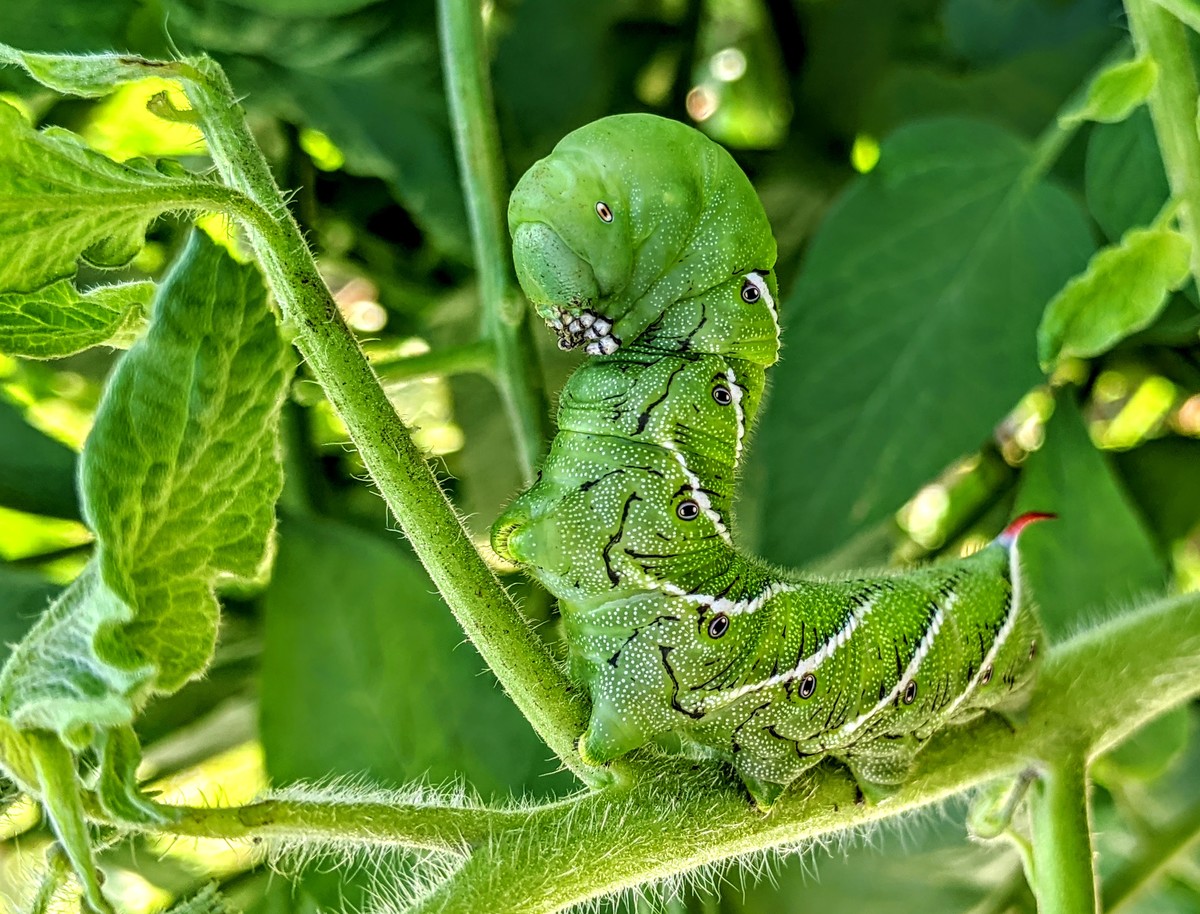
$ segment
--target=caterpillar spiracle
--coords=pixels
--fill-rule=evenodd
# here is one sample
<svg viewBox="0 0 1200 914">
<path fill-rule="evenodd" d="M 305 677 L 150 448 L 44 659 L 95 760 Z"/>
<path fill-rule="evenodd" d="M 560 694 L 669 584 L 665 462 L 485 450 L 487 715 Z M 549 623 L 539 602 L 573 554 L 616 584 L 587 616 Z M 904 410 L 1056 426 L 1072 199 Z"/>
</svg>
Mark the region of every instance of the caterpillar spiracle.
<svg viewBox="0 0 1200 914">
<path fill-rule="evenodd" d="M 776 243 L 751 183 L 725 150 L 687 125 L 650 115 L 617 115 L 577 129 L 525 174 L 512 194 L 508 214 L 518 280 L 566 349 L 582 345 L 590 357 L 571 375 L 560 397 L 558 432 L 535 484 L 511 504 L 492 528 L 493 549 L 526 569 L 560 600 L 573 674 L 589 691 L 593 710 L 579 746 L 585 760 L 601 764 L 672 732 L 695 750 L 730 761 L 759 805 L 768 806 L 788 783 L 826 756 L 845 762 L 864 790 L 886 791 L 903 779 L 915 754 L 934 731 L 990 710 L 1019 705 L 1036 669 L 1040 628 L 1023 592 L 1014 546 L 1022 528 L 1045 515 L 1024 515 L 978 553 L 898 574 L 819 580 L 782 572 L 737 549 L 731 534 L 731 509 L 738 467 L 764 393 L 765 370 L 778 359 Z"/>
</svg>

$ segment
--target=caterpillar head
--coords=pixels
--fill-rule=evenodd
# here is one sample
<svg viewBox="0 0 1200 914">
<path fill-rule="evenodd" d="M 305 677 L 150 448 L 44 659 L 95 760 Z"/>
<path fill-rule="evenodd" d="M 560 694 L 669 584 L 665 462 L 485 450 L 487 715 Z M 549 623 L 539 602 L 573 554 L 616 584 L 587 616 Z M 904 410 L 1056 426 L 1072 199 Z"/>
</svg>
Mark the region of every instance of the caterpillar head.
<svg viewBox="0 0 1200 914">
<path fill-rule="evenodd" d="M 521 178 L 511 197 L 508 216 L 518 279 L 537 311 L 558 334 L 563 349 L 583 345 L 590 354 L 607 355 L 638 338 L 680 301 L 701 297 L 751 271 L 766 277 L 775 264 L 776 248 L 766 216 L 749 180 L 726 151 L 690 126 L 656 116 L 639 114 L 603 118 L 571 133 Z M 675 315 L 679 339 L 702 326 L 703 316 L 693 307 Z M 693 316 L 691 328 L 679 324 L 685 314 Z"/>
</svg>

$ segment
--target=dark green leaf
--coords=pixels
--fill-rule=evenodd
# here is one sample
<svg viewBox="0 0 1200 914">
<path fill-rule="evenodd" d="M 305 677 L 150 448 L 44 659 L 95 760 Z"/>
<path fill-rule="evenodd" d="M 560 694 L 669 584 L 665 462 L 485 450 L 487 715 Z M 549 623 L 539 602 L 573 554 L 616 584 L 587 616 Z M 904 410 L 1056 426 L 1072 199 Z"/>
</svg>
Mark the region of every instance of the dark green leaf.
<svg viewBox="0 0 1200 914">
<path fill-rule="evenodd" d="M 446 106 L 441 87 L 441 73 L 432 4 L 337 3 L 332 10 L 313 2 L 285 17 L 269 15 L 276 3 L 235 3 L 224 0 L 170 0 L 172 33 L 219 58 L 231 82 L 252 100 L 257 109 L 325 133 L 344 154 L 347 173 L 381 178 L 439 246 L 466 261 L 471 254 Z M 343 16 L 337 12 L 357 8 Z"/>
<path fill-rule="evenodd" d="M 1149 225 L 1167 200 L 1169 191 L 1149 113 L 1146 108 L 1142 108 L 1120 123 L 1096 126 L 1092 131 L 1088 146 L 1085 177 L 1088 208 L 1109 239 L 1118 240 L 1128 229 Z"/>
<path fill-rule="evenodd" d="M 34 572 L 0 565 L 0 661 L 6 660 L 12 645 L 20 641 L 62 588 Z"/>
<path fill-rule="evenodd" d="M 1200 523 L 1200 440 L 1173 437 L 1147 442 L 1135 450 L 1114 454 L 1117 469 L 1125 486 L 1144 517 L 1148 518 L 1150 530 L 1164 554 L 1169 556 L 1175 543 L 1196 531 Z"/>
<path fill-rule="evenodd" d="M 1112 612 L 1128 601 L 1161 592 L 1166 580 L 1165 568 L 1144 525 L 1112 470 L 1106 456 L 1093 446 L 1071 393 L 1065 390 L 1057 397 L 1055 410 L 1046 427 L 1044 445 L 1029 457 L 1020 482 L 1015 512 L 1046 511 L 1059 515 L 1055 523 L 1040 525 L 1021 538 L 1021 555 L 1027 581 L 1049 635 L 1057 641 L 1079 626 L 1081 621 Z"/>
<path fill-rule="evenodd" d="M 982 0 L 946 0 L 943 15 L 947 38 L 953 49 L 978 65 L 1007 59 L 1031 50 L 1042 48 L 1057 49 L 1081 35 L 1111 27 L 1121 8 L 1116 0 Z"/>
<path fill-rule="evenodd" d="M 1007 132 L 982 123 L 944 119 L 902 129 L 884 144 L 878 168 L 852 186 L 819 230 L 795 289 L 785 302 L 782 362 L 776 370 L 761 443 L 774 510 L 767 514 L 762 546 L 770 559 L 793 564 L 808 561 L 886 517 L 955 458 L 975 449 L 1038 377 L 1033 335 L 1046 302 L 1085 262 L 1093 247 L 1085 218 L 1076 204 L 1054 184 L 1026 177 L 1029 150 Z"/>
<path fill-rule="evenodd" d="M 471 648 L 422 568 L 397 545 L 327 519 L 313 521 L 292 518 L 283 523 L 274 577 L 266 597 L 266 639 L 263 663 L 262 733 L 270 775 L 277 783 L 337 775 L 362 775 L 391 786 L 425 777 L 436 784 L 463 777 L 483 795 L 550 791 L 563 782 L 545 776 L 553 770 L 548 752 Z"/>
<path fill-rule="evenodd" d="M 69 448 L 29 425 L 20 411 L 6 400 L 0 398 L 0 505 L 31 513 L 70 519 L 80 519 L 80 509 L 76 488 L 77 456 Z"/>
</svg>

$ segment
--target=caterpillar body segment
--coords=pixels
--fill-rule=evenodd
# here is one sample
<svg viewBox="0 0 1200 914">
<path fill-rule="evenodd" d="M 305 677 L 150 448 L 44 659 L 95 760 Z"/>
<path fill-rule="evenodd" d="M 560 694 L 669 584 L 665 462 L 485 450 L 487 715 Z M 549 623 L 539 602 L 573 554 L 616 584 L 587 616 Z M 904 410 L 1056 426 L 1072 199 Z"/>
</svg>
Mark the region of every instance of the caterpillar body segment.
<svg viewBox="0 0 1200 914">
<path fill-rule="evenodd" d="M 768 805 L 784 786 L 826 756 L 847 764 L 867 793 L 901 782 L 914 756 L 933 732 L 986 710 L 1017 708 L 1034 677 L 1041 634 L 1021 584 L 1015 547 L 1022 529 L 1045 515 L 1025 515 L 975 555 L 900 573 L 818 580 L 781 572 L 736 547 L 732 513 L 735 479 L 765 391 L 765 372 L 779 356 L 773 240 L 754 190 L 729 156 L 695 130 L 645 114 L 606 118 L 573 133 L 519 182 L 509 209 L 518 274 L 532 300 L 565 346 L 582 345 L 592 354 L 569 379 L 559 400 L 559 430 L 536 484 L 514 501 L 493 527 L 493 547 L 541 581 L 560 601 L 574 677 L 586 686 L 594 706 L 580 752 L 599 764 L 653 741 L 669 738 L 734 765 L 759 805 Z"/>
</svg>

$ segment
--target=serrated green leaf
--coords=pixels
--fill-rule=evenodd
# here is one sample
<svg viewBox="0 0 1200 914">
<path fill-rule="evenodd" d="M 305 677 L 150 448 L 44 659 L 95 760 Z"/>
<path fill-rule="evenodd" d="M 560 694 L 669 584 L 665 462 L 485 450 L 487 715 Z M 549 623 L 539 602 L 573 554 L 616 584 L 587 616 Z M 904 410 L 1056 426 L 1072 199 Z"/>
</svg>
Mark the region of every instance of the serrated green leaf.
<svg viewBox="0 0 1200 914">
<path fill-rule="evenodd" d="M 83 454 L 81 473 L 85 517 L 97 536 L 98 551 L 85 571 L 17 647 L 0 677 L 0 713 L 19 729 L 49 729 L 76 746 L 92 743 L 95 731 L 126 725 L 149 694 L 173 691 L 205 668 L 213 650 L 218 610 L 214 587 L 259 580 L 269 559 L 274 504 L 282 483 L 275 437 L 285 375 L 284 350 L 257 271 L 236 264 L 201 233 L 196 234 L 158 293 L 149 334 L 129 351 L 112 376 Z"/>
<path fill-rule="evenodd" d="M 1037 510 L 1055 513 L 1058 520 L 1032 529 L 1021 539 L 1021 560 L 1027 582 L 1049 636 L 1058 641 L 1082 622 L 1119 608 L 1123 603 L 1162 591 L 1166 581 L 1166 569 L 1145 526 L 1109 464 L 1108 457 L 1093 445 L 1071 391 L 1061 391 L 1046 426 L 1043 446 L 1029 456 L 1022 473 L 1014 514 Z"/>
<path fill-rule="evenodd" d="M 99 267 L 123 266 L 141 250 L 148 224 L 164 212 L 175 210 L 201 211 L 223 209 L 218 201 L 233 196 L 229 190 L 192 176 L 163 174 L 146 163 L 118 163 L 87 148 L 77 136 L 61 128 L 33 129 L 13 106 L 0 102 L 0 292 L 31 292 L 73 274 L 80 257 Z"/>
<path fill-rule="evenodd" d="M 180 61 L 152 61 L 133 55 L 112 53 L 87 55 L 50 54 L 25 52 L 0 43 L 0 63 L 22 67 L 34 80 L 60 93 L 88 97 L 104 96 L 122 84 L 151 77 L 178 77 L 194 72 L 191 67 Z"/>
<path fill-rule="evenodd" d="M 0 352 L 33 358 L 60 358 L 111 340 L 132 324 L 136 324 L 142 319 L 154 293 L 154 283 L 142 282 L 103 286 L 81 294 L 71 280 L 63 279 L 30 293 L 0 293 Z"/>
<path fill-rule="evenodd" d="M 1059 116 L 1059 125 L 1068 126 L 1088 120 L 1105 123 L 1114 123 L 1124 120 L 1139 106 L 1145 102 L 1157 81 L 1157 65 L 1153 59 L 1147 56 L 1141 56 L 1133 60 L 1117 63 L 1108 67 L 1095 77 L 1089 86 L 1085 98 L 1077 104 Z"/>
<path fill-rule="evenodd" d="M 885 140 L 878 168 L 854 184 L 830 212 L 809 249 L 803 271 L 781 310 L 783 348 L 760 438 L 773 510 L 765 512 L 762 548 L 768 559 L 794 565 L 809 561 L 886 518 L 953 460 L 978 448 L 999 421 L 1040 378 L 1033 336 L 1047 300 L 1085 264 L 1094 247 L 1089 226 L 1078 204 L 1050 181 L 1028 179 L 1029 148 L 1008 132 L 985 123 L 948 119 L 913 124 Z"/>
<path fill-rule="evenodd" d="M 1126 233 L 1119 243 L 1106 247 L 1093 256 L 1084 272 L 1071 280 L 1048 305 L 1038 330 L 1038 352 L 1043 368 L 1049 369 L 1061 354 L 1088 358 L 1101 354 L 1126 337 L 1150 325 L 1164 308 L 1171 292 L 1180 288 L 1190 276 L 1190 242 L 1181 233 L 1168 229 L 1138 229 Z"/>
</svg>

